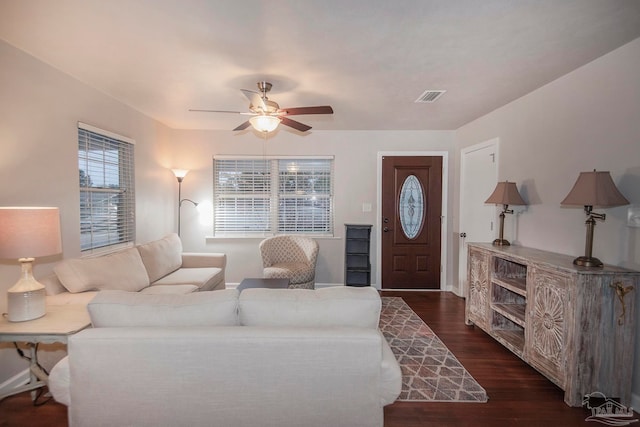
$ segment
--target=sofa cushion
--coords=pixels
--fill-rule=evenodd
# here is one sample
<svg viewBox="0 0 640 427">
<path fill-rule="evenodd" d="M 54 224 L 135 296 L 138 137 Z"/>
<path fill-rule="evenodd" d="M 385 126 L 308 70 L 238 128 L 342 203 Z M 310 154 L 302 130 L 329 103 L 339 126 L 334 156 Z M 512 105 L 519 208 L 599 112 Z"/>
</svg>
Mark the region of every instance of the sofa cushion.
<svg viewBox="0 0 640 427">
<path fill-rule="evenodd" d="M 59 294 L 54 295 L 50 295 L 46 297 L 46 302 L 47 306 L 52 305 L 52 306 L 67 305 L 79 305 L 86 306 L 94 298 L 98 291 L 89 291 L 85 292 L 73 293 L 66 291 Z"/>
<path fill-rule="evenodd" d="M 122 290 L 135 292 L 149 286 L 149 278 L 137 248 L 133 247 L 109 254 L 93 258 L 76 258 L 63 260 L 54 267 L 54 271 L 65 288 L 71 293 L 96 290 Z"/>
<path fill-rule="evenodd" d="M 152 283 L 152 287 L 160 285 L 177 285 L 192 284 L 198 287 L 199 291 L 209 291 L 218 288 L 220 284 L 224 282 L 224 271 L 220 268 L 211 267 L 207 268 L 181 268 L 171 273 Z"/>
<path fill-rule="evenodd" d="M 139 252 L 149 277 L 149 281 L 152 283 L 181 267 L 182 261 L 182 246 L 181 241 L 177 234 L 172 233 L 159 240 L 136 246 Z"/>
<path fill-rule="evenodd" d="M 310 265 L 306 263 L 294 262 L 284 262 L 263 268 L 263 276 L 266 278 L 288 278 L 292 284 L 302 283 L 306 282 L 313 281 L 315 276 L 315 265 Z"/>
<path fill-rule="evenodd" d="M 147 287 L 140 291 L 140 293 L 145 294 L 186 294 L 199 291 L 197 285 L 187 284 L 183 284 L 181 285 L 156 285 Z"/>
<path fill-rule="evenodd" d="M 376 289 L 369 287 L 360 288 L 339 286 L 314 290 L 300 289 L 263 289 L 257 288 L 245 289 L 240 293 L 239 306 L 240 325 L 253 326 L 289 326 L 312 327 L 333 326 L 361 327 L 374 329 L 378 328 L 381 305 L 381 299 Z"/>
<path fill-rule="evenodd" d="M 238 291 L 234 289 L 228 289 L 219 291 L 190 293 L 181 295 L 159 294 L 147 294 L 134 292 L 108 291 L 100 292 L 87 306 L 93 327 L 165 326 L 233 326 L 238 325 L 237 309 L 238 305 Z"/>
</svg>

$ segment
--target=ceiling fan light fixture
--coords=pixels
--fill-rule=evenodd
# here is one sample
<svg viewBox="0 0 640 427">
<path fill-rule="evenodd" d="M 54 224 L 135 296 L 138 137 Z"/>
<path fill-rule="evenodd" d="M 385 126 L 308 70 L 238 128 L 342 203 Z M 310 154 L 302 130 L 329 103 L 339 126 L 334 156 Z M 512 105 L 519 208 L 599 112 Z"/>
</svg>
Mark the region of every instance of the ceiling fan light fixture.
<svg viewBox="0 0 640 427">
<path fill-rule="evenodd" d="M 254 129 L 260 132 L 268 133 L 273 131 L 277 128 L 281 121 L 279 117 L 275 116 L 267 115 L 257 115 L 250 118 L 249 121 Z"/>
</svg>

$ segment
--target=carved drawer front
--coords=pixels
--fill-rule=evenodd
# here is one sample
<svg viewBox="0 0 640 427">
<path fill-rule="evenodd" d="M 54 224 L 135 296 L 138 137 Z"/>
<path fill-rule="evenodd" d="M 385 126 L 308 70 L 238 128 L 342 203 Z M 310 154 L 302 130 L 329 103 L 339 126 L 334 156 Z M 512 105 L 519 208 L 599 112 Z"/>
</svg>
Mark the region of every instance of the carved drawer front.
<svg viewBox="0 0 640 427">
<path fill-rule="evenodd" d="M 568 277 L 556 273 L 537 269 L 534 279 L 534 285 L 529 294 L 529 303 L 527 361 L 561 387 L 565 387 L 565 342 L 567 338 L 567 327 L 570 327 L 567 310 L 568 294 Z"/>
<path fill-rule="evenodd" d="M 468 278 L 469 278 L 468 314 L 469 320 L 478 326 L 486 330 L 488 326 L 487 320 L 489 316 L 488 308 L 489 306 L 489 287 L 488 256 L 484 254 L 473 251 L 469 251 L 469 267 Z"/>
</svg>

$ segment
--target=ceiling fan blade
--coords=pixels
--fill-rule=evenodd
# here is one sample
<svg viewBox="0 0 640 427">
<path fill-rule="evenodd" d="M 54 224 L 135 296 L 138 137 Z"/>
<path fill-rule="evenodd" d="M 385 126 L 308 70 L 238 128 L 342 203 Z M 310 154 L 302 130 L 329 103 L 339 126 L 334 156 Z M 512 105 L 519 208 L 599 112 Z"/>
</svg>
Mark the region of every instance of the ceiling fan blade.
<svg viewBox="0 0 640 427">
<path fill-rule="evenodd" d="M 249 121 L 245 121 L 245 122 L 233 129 L 233 131 L 239 131 L 243 130 L 247 128 L 251 125 Z"/>
<path fill-rule="evenodd" d="M 304 107 L 284 108 L 280 111 L 284 111 L 286 115 L 294 115 L 317 114 L 333 114 L 333 110 L 331 106 L 314 106 L 310 107 Z"/>
<path fill-rule="evenodd" d="M 307 131 L 311 129 L 311 127 L 307 125 L 297 121 L 288 118 L 284 116 L 280 116 L 282 117 L 279 117 L 281 121 L 281 124 L 291 127 L 302 132 L 303 132 Z"/>
<path fill-rule="evenodd" d="M 267 112 L 267 107 L 262 97 L 261 93 L 244 89 L 240 89 L 243 94 L 250 102 L 251 106 L 263 109 L 261 110 Z"/>
<path fill-rule="evenodd" d="M 217 110 L 199 109 L 190 109 L 187 111 L 194 112 L 206 112 L 223 113 L 227 113 L 242 114 L 242 112 L 225 110 Z"/>
</svg>

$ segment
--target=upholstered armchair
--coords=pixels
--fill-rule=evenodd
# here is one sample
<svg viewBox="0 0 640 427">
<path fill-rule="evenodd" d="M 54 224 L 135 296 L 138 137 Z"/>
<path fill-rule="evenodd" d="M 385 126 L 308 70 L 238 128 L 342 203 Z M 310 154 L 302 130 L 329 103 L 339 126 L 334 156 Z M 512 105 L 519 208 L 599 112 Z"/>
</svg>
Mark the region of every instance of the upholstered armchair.
<svg viewBox="0 0 640 427">
<path fill-rule="evenodd" d="M 263 263 L 263 278 L 289 278 L 290 288 L 297 288 L 314 289 L 315 277 L 315 270 L 319 246 L 315 240 L 307 237 L 290 235 L 281 235 L 264 239 L 259 246 Z"/>
</svg>

